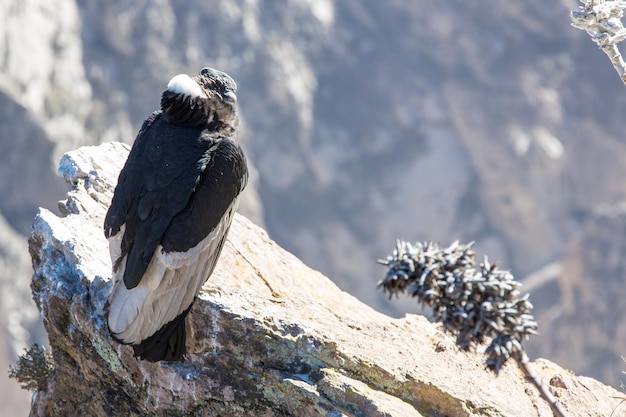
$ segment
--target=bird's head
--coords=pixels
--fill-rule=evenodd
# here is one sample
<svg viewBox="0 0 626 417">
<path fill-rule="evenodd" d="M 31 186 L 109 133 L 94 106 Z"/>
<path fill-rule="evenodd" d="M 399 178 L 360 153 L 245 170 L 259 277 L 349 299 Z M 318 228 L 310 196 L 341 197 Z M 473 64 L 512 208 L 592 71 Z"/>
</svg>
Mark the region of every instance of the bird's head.
<svg viewBox="0 0 626 417">
<path fill-rule="evenodd" d="M 236 94 L 237 86 L 234 80 L 225 73 L 205 66 L 199 74 L 191 77 L 186 74 L 180 74 L 173 77 L 169 82 L 167 88 L 163 93 L 161 101 L 161 108 L 167 121 L 174 123 L 190 125 L 206 125 L 212 130 L 220 131 L 225 129 L 231 131 L 237 128 L 238 122 L 236 106 L 237 98 Z"/>
</svg>

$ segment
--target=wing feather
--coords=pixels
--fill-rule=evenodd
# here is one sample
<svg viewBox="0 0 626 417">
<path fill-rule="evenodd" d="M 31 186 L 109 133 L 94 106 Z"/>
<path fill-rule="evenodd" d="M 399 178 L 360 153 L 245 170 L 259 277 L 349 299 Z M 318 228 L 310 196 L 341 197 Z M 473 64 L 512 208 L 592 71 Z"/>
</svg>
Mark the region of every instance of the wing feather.
<svg viewBox="0 0 626 417">
<path fill-rule="evenodd" d="M 126 266 L 124 274 L 124 281 L 127 287 L 132 288 L 139 284 L 155 251 L 173 218 L 186 207 L 206 165 L 202 161 L 213 143 L 207 140 L 202 129 L 193 127 L 175 126 L 165 123 L 157 112 L 144 123 L 132 148 L 127 161 L 120 175 L 112 203 L 105 220 L 105 235 L 109 237 L 117 233 L 123 224 L 125 228 L 121 244 L 121 257 L 126 256 Z"/>
<path fill-rule="evenodd" d="M 105 218 L 104 230 L 107 238 L 117 234 L 126 222 L 138 190 L 137 184 L 134 178 L 138 176 L 137 169 L 134 163 L 143 153 L 146 143 L 146 133 L 154 123 L 156 119 L 160 117 L 160 112 L 153 112 L 144 122 L 137 136 L 124 166 L 120 173 L 114 195 L 109 209 Z"/>
<path fill-rule="evenodd" d="M 129 289 L 123 285 L 116 285 L 110 298 L 109 327 L 118 339 L 124 343 L 137 344 L 149 337 L 190 307 L 200 289 L 215 267 L 239 200 L 235 199 L 218 224 L 211 233 L 194 247 L 185 252 L 165 252 L 159 247 L 146 272 L 145 278 L 137 287 Z"/>
<path fill-rule="evenodd" d="M 163 158 L 155 156 L 167 145 L 162 143 L 155 152 L 145 149 L 155 149 L 148 142 L 163 135 L 152 135 L 153 123 L 138 140 L 137 150 L 132 163 L 128 162 L 120 176 L 126 180 L 121 190 L 127 193 L 125 197 L 120 196 L 112 206 L 105 222 L 106 231 L 116 227 L 112 220 L 125 216 L 125 221 L 119 228 L 118 233 L 109 237 L 112 256 L 117 256 L 120 265 L 114 272 L 114 286 L 110 296 L 109 327 L 118 339 L 125 343 L 139 344 L 189 308 L 203 284 L 211 274 L 220 254 L 238 202 L 238 196 L 248 180 L 245 158 L 237 143 L 229 139 L 222 139 L 214 143 L 204 139 L 204 150 L 193 162 L 188 158 L 181 158 L 187 163 L 186 168 L 178 161 L 179 170 L 170 170 L 171 181 L 155 179 L 148 175 Z M 178 153 L 183 148 L 178 141 Z M 167 148 L 166 152 L 176 152 Z"/>
</svg>

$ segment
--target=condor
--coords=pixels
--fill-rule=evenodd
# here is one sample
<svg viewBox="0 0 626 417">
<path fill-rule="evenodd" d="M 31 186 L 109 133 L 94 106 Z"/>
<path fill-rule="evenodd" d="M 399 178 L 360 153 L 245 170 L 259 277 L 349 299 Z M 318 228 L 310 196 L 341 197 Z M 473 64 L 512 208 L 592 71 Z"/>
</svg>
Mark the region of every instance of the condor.
<svg viewBox="0 0 626 417">
<path fill-rule="evenodd" d="M 104 225 L 105 235 L 108 239 L 113 266 L 113 284 L 108 300 L 108 325 L 112 334 L 119 342 L 132 345 L 136 356 L 147 361 L 182 361 L 186 352 L 185 320 L 201 287 L 213 271 L 222 249 L 242 191 L 247 183 L 248 173 L 245 156 L 235 139 L 238 127 L 236 84 L 226 73 L 204 67 L 199 74 L 192 77 L 182 74 L 173 77 L 161 97 L 161 109 L 155 112 L 143 123 L 120 175 Z"/>
</svg>

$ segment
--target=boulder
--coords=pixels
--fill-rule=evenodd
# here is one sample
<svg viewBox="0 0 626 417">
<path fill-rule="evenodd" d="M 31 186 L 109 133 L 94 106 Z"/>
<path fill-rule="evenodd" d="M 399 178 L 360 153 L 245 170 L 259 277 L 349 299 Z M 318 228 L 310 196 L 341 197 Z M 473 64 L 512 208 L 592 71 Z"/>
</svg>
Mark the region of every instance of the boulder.
<svg viewBox="0 0 626 417">
<path fill-rule="evenodd" d="M 481 352 L 459 352 L 450 336 L 418 314 L 393 319 L 365 305 L 273 242 L 265 231 L 238 214 L 235 218 L 225 248 L 213 275 L 204 286 L 188 318 L 187 357 L 183 363 L 151 363 L 134 359 L 131 348 L 117 343 L 110 337 L 105 320 L 107 294 L 110 286 L 111 264 L 102 224 L 129 147 L 115 142 L 72 151 L 62 157 L 59 172 L 71 186 L 66 199 L 59 203 L 60 216 L 43 207 L 36 216 L 29 244 L 34 270 L 32 285 L 34 298 L 41 311 L 50 342 L 51 358 L 33 396 L 31 416 L 66 415 L 113 416 L 404 416 L 552 416 L 552 412 L 514 363 L 506 364 L 498 376 L 487 370 Z M 530 365 L 572 416 L 606 416 L 620 404 L 619 392 L 590 378 L 576 376 L 547 360 L 538 360 Z M 375 286 L 379 277 L 363 277 L 362 285 Z"/>
</svg>

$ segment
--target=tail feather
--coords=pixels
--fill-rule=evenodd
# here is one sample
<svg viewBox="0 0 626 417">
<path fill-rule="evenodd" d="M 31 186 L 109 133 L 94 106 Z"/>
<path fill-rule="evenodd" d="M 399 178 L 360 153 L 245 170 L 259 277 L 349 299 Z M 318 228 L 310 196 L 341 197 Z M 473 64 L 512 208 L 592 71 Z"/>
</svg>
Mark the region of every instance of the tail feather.
<svg viewBox="0 0 626 417">
<path fill-rule="evenodd" d="M 137 344 L 132 346 L 134 351 L 135 356 L 147 361 L 156 362 L 164 360 L 167 361 L 183 361 L 186 350 L 186 332 L 185 319 L 193 305 L 193 301 L 188 309 L 184 311 L 178 316 L 166 324 L 151 336 Z"/>
</svg>

